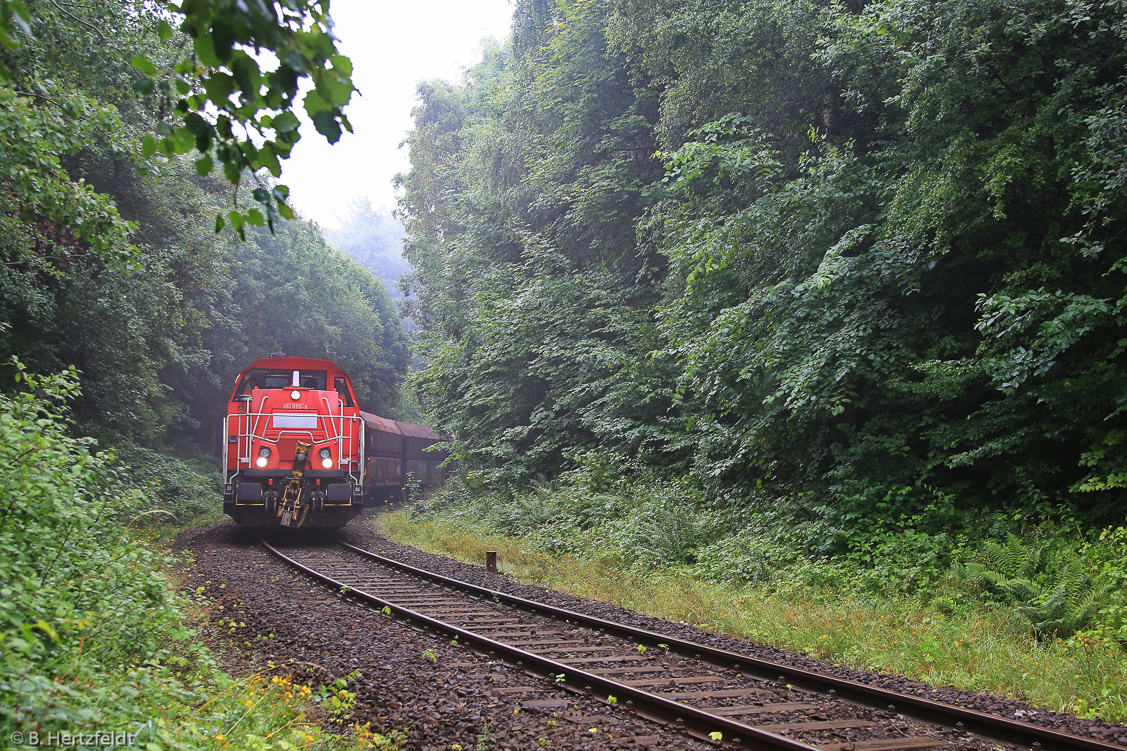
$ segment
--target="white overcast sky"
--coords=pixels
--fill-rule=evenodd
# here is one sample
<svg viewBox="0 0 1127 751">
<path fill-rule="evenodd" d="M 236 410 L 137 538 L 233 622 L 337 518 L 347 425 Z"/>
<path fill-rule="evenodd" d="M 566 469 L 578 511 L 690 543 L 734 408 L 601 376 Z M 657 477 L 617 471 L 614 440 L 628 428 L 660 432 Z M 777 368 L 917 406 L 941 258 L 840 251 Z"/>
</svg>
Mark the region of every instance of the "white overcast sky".
<svg viewBox="0 0 1127 751">
<path fill-rule="evenodd" d="M 491 37 L 499 41 L 509 36 L 513 9 L 511 0 L 410 0 L 401 3 L 378 0 L 332 0 L 331 9 L 340 50 L 353 60 L 353 81 L 362 94 L 345 109 L 355 133 L 345 135 L 331 148 L 308 122 L 302 126 L 302 138 L 284 165 L 281 181 L 291 189 L 291 200 L 301 214 L 327 227 L 337 226 L 336 218 L 352 200 L 368 195 L 375 206 L 395 207 L 393 176 L 409 168 L 407 149 L 398 147 L 412 126 L 410 111 L 414 105 L 417 82 L 439 78 L 460 82 L 463 70 L 479 61 L 483 40 Z"/>
</svg>

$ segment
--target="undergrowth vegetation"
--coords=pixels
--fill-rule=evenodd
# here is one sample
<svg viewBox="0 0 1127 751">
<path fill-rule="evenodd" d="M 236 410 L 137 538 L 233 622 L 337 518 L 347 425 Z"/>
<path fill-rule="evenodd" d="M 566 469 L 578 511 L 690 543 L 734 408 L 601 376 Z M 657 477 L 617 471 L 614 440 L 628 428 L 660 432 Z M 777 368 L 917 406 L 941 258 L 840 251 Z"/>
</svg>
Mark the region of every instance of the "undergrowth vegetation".
<svg viewBox="0 0 1127 751">
<path fill-rule="evenodd" d="M 1127 309 L 1127 171 L 1121 169 L 1127 65 L 1123 3 L 1105 0 L 813 2 L 548 2 L 517 0 L 511 44 L 488 49 L 460 83 L 422 85 L 402 203 L 417 351 L 428 364 L 412 376 L 421 407 L 444 433 L 467 480 L 421 507 L 417 521 L 516 538 L 527 574 L 552 576 L 562 560 L 609 568 L 612 587 L 699 583 L 706 612 L 687 616 L 704 623 L 744 595 L 755 608 L 734 610 L 724 621 L 763 637 L 769 601 L 811 624 L 775 635 L 792 646 L 963 685 L 1037 697 L 1045 705 L 1123 718 L 1126 567 L 1127 352 L 1122 337 Z M 854 614 L 881 626 L 840 637 L 816 624 Z"/>
<path fill-rule="evenodd" d="M 129 482 L 138 489 L 142 489 L 154 521 L 158 522 L 166 520 L 179 527 L 213 521 L 222 517 L 222 506 L 215 501 L 221 491 L 222 477 L 214 458 L 201 455 L 189 450 L 178 450 L 174 456 L 141 446 L 129 444 L 118 448 L 117 460 L 128 467 Z"/>
<path fill-rule="evenodd" d="M 75 373 L 46 377 L 31 375 L 15 363 L 25 391 L 0 395 L 0 460 L 9 473 L 0 494 L 0 736 L 17 745 L 133 745 L 150 749 L 245 748 L 257 749 L 392 748 L 395 742 L 364 728 L 344 729 L 344 715 L 334 716 L 341 692 L 294 687 L 288 677 L 259 675 L 236 679 L 223 672 L 205 644 L 200 629 L 207 602 L 179 594 L 167 571 L 177 562 L 155 542 L 151 521 L 163 521 L 169 508 L 182 525 L 201 515 L 205 498 L 217 496 L 207 479 L 199 479 L 194 466 L 134 447 L 125 450 L 130 466 L 87 439 L 71 437 L 66 419 L 66 403 L 77 390 Z M 93 733 L 110 734 L 101 740 L 66 742 L 58 733 L 80 738 Z M 162 478 L 160 482 L 133 479 L 145 476 Z M 331 720 L 336 732 L 320 727 Z"/>
<path fill-rule="evenodd" d="M 1127 527 L 1112 527 L 1089 535 L 1064 520 L 997 516 L 952 526 L 947 531 L 930 533 L 905 525 L 843 546 L 833 554 L 820 553 L 809 526 L 777 507 L 772 513 L 725 517 L 692 483 L 660 480 L 635 467 L 632 482 L 591 462 L 551 483 L 538 483 L 523 491 L 498 490 L 468 478 L 449 485 L 430 498 L 383 520 L 384 531 L 396 539 L 479 564 L 486 549 L 500 550 L 505 572 L 527 581 L 544 584 L 725 633 L 783 646 L 861 667 L 892 671 L 931 682 L 1025 698 L 1047 708 L 1127 722 Z"/>
</svg>

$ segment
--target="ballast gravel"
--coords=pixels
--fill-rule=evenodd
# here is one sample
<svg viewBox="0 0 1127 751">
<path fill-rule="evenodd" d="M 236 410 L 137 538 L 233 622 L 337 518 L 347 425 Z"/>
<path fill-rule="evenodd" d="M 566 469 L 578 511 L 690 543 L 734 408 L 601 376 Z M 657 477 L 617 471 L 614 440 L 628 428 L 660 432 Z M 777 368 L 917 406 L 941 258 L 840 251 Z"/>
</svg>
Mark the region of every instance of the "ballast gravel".
<svg viewBox="0 0 1127 751">
<path fill-rule="evenodd" d="M 714 634 L 686 624 L 671 622 L 605 603 L 587 600 L 541 587 L 522 584 L 501 573 L 489 575 L 483 565 L 470 565 L 393 542 L 373 531 L 369 519 L 363 518 L 341 531 L 340 539 L 410 565 L 495 590 L 574 611 L 774 662 L 967 708 L 1127 747 L 1127 727 L 1050 711 L 1020 701 L 945 687 L 934 686 L 896 675 L 859 670 L 773 647 Z"/>
<path fill-rule="evenodd" d="M 374 612 L 295 573 L 258 545 L 253 536 L 227 521 L 181 534 L 176 546 L 191 553 L 195 561 L 186 572 L 188 586 L 204 588 L 218 617 L 246 624 L 227 636 L 224 653 L 233 670 L 260 669 L 272 662 L 301 682 L 319 684 L 360 671 L 350 688 L 358 696 L 350 722 L 369 723 L 376 732 L 399 731 L 404 737 L 403 748 L 430 751 L 502 749 L 674 749 L 686 751 L 716 747 L 589 698 L 570 693 L 515 668 L 483 657 L 440 636 Z M 1127 746 L 1127 728 L 1040 709 L 1026 703 L 985 694 L 932 686 L 894 675 L 857 670 L 779 649 L 713 634 L 688 625 L 666 621 L 615 606 L 520 583 L 501 573 L 489 575 L 483 566 L 465 564 L 390 541 L 374 531 L 363 516 L 339 533 L 340 539 L 413 566 L 528 599 L 775 662 L 877 686 Z"/>
<path fill-rule="evenodd" d="M 437 635 L 372 611 L 292 571 L 231 522 L 182 533 L 176 547 L 190 553 L 193 561 L 183 572 L 191 589 L 201 587 L 213 605 L 212 618 L 236 621 L 235 631 L 214 629 L 228 668 L 238 674 L 277 665 L 274 674 L 291 674 L 296 682 L 317 686 L 360 671 L 348 688 L 357 695 L 349 723 L 369 724 L 373 732 L 401 732 L 404 748 L 417 751 L 561 749 L 578 750 L 650 748 L 654 751 L 696 751 L 715 747 L 598 701 L 560 689 L 518 669 L 488 659 Z M 537 702 L 543 707 L 526 707 L 525 702 Z"/>
</svg>

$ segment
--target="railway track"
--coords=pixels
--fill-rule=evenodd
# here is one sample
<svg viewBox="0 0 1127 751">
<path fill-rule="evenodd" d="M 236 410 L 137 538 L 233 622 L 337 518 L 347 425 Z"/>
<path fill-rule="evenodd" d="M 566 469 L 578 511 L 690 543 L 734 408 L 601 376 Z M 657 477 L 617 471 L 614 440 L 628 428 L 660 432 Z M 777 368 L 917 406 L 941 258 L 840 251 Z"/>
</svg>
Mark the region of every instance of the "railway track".
<svg viewBox="0 0 1127 751">
<path fill-rule="evenodd" d="M 454 638 L 458 643 L 543 678 L 538 686 L 526 686 L 527 694 L 555 694 L 554 698 L 530 698 L 521 703 L 530 710 L 565 710 L 569 702 L 558 697 L 558 689 L 585 693 L 701 738 L 734 748 L 840 751 L 921 751 L 926 749 L 971 751 L 1005 746 L 1033 751 L 1127 751 L 1124 747 L 816 673 L 630 627 L 483 588 L 412 567 L 344 543 L 292 545 L 281 548 L 262 540 L 262 545 L 280 559 L 321 582 L 371 606 Z"/>
</svg>

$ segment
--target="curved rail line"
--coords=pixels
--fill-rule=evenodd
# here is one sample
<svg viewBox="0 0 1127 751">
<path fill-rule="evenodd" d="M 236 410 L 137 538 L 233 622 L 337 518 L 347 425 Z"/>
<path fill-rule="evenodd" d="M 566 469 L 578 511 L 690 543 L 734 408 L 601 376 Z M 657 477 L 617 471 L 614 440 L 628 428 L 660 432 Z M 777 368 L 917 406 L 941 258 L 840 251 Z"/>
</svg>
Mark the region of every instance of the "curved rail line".
<svg viewBox="0 0 1127 751">
<path fill-rule="evenodd" d="M 724 743 L 739 747 L 782 749 L 789 751 L 909 751 L 948 745 L 952 740 L 920 736 L 812 745 L 779 733 L 807 734 L 876 725 L 866 720 L 818 720 L 754 726 L 738 720 L 733 716 L 813 708 L 809 698 L 840 700 L 871 709 L 887 710 L 960 733 L 970 732 L 982 739 L 1036 751 L 1127 751 L 1126 747 L 792 667 L 601 619 L 495 591 L 419 569 L 337 540 L 334 548 L 319 547 L 288 550 L 289 555 L 262 539 L 264 548 L 298 570 L 355 598 L 433 630 L 454 635 L 458 641 L 557 683 L 560 675 L 567 676 L 561 688 L 615 699 L 640 715 L 672 725 L 702 739 L 721 732 Z M 608 663 L 623 664 L 641 659 L 637 651 L 624 656 L 576 657 L 547 657 L 545 653 L 606 655 L 611 647 L 584 646 L 567 633 L 576 626 L 631 642 L 635 650 L 644 642 L 697 663 L 690 677 L 649 676 L 629 681 L 611 676 L 662 673 L 664 668 L 631 666 L 603 669 L 579 667 Z M 762 685 L 785 686 L 794 702 L 702 708 L 685 703 L 685 699 L 742 698 L 769 694 Z M 499 607 L 503 606 L 553 620 L 563 629 L 533 625 Z M 720 682 L 736 687 L 695 691 L 680 688 Z M 657 694 L 644 687 L 672 689 L 674 694 Z"/>
</svg>

